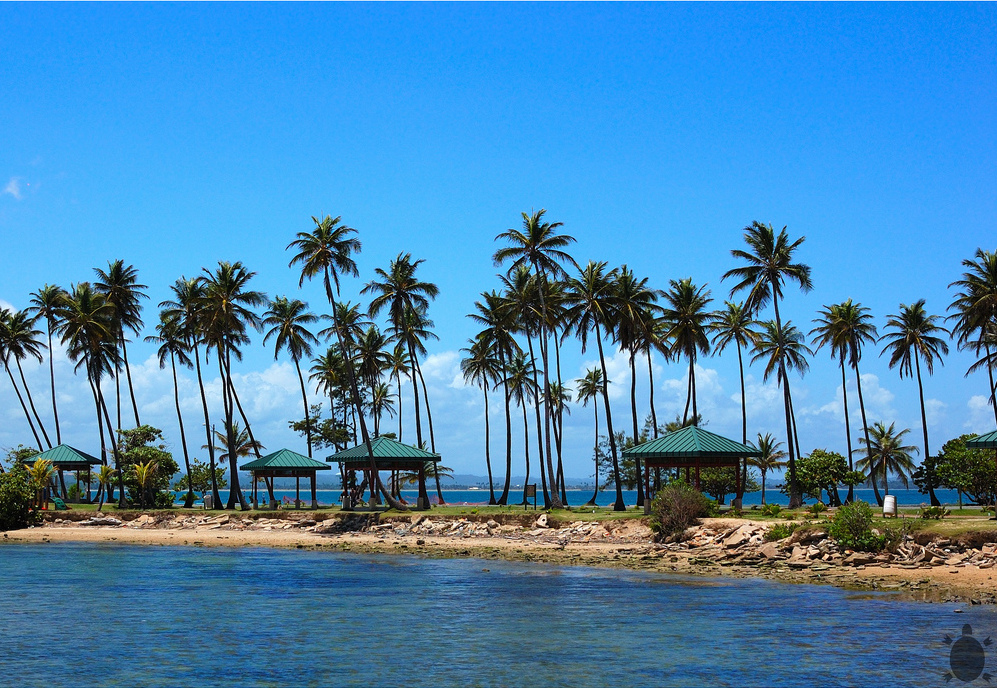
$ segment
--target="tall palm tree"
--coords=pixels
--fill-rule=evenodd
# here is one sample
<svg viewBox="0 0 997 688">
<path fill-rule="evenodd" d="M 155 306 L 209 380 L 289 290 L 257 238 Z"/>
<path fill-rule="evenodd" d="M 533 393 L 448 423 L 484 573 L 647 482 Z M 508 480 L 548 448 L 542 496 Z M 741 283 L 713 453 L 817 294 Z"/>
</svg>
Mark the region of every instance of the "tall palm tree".
<svg viewBox="0 0 997 688">
<path fill-rule="evenodd" d="M 671 343 L 671 355 L 676 357 L 685 355 L 689 362 L 689 393 L 683 419 L 689 418 L 690 399 L 693 419 L 699 418 L 697 399 L 695 371 L 697 353 L 708 354 L 710 349 L 707 327 L 711 317 L 708 306 L 711 301 L 710 292 L 705 286 L 697 287 L 689 277 L 681 280 L 670 280 L 670 288 L 666 291 L 664 296 L 666 303 L 661 317 L 668 327 L 666 335 Z"/>
<path fill-rule="evenodd" d="M 543 398 L 550 398 L 550 389 L 547 326 L 549 321 L 545 293 L 545 284 L 549 278 L 558 279 L 565 275 L 564 265 L 577 266 L 574 260 L 564 249 L 576 241 L 570 235 L 557 233 L 564 223 L 548 222 L 544 219 L 546 208 L 528 214 L 522 213 L 522 229 L 509 229 L 496 236 L 496 240 L 507 241 L 510 245 L 500 249 L 493 256 L 494 264 L 499 266 L 511 260 L 513 269 L 520 265 L 530 265 L 540 281 L 540 344 L 542 364 Z M 545 405 L 545 455 L 548 475 L 554 475 L 552 454 L 550 405 Z M 555 509 L 563 506 L 555 488 L 552 504 Z"/>
<path fill-rule="evenodd" d="M 577 277 L 570 277 L 567 281 L 566 301 L 568 305 L 566 316 L 567 326 L 580 338 L 582 353 L 586 351 L 589 332 L 594 333 L 598 350 L 603 378 L 602 395 L 604 401 L 611 456 L 616 480 L 616 498 L 613 510 L 625 512 L 626 506 L 623 499 L 618 450 L 613 428 L 611 409 L 607 390 L 609 382 L 603 346 L 603 333 L 613 331 L 616 319 L 617 299 L 614 287 L 616 270 L 607 270 L 607 262 L 590 261 Z"/>
<path fill-rule="evenodd" d="M 359 273 L 352 255 L 359 252 L 363 246 L 356 236 L 356 230 L 341 223 L 341 217 L 332 218 L 328 215 L 321 219 L 312 216 L 315 227 L 311 232 L 299 232 L 296 237 L 287 247 L 296 251 L 288 266 L 301 265 L 300 287 L 304 281 L 321 275 L 334 320 L 334 329 L 341 351 L 347 351 L 341 330 L 338 326 L 336 303 L 333 284 L 338 295 L 340 287 L 340 274 L 355 276 Z M 346 365 L 352 405 L 356 412 L 361 429 L 361 435 L 366 446 L 375 492 L 382 494 L 391 508 L 405 510 L 404 506 L 389 493 L 380 479 L 362 407 L 362 402 L 353 367 Z"/>
<path fill-rule="evenodd" d="M 465 381 L 475 384 L 482 389 L 484 398 L 485 440 L 485 454 L 489 485 L 489 506 L 497 503 L 494 490 L 492 469 L 490 459 L 490 427 L 488 389 L 495 384 L 502 374 L 502 370 L 500 362 L 488 340 L 484 337 L 480 337 L 469 341 L 469 346 L 460 351 L 467 355 L 461 360 L 460 367 Z"/>
<path fill-rule="evenodd" d="M 210 469 L 210 480 L 213 504 L 222 504 L 217 483 L 215 468 L 216 464 L 215 449 L 211 434 L 212 430 L 201 365 L 200 347 L 204 340 L 201 305 L 204 300 L 204 282 L 199 278 L 187 278 L 182 276 L 169 287 L 173 293 L 173 299 L 160 302 L 159 306 L 166 317 L 176 321 L 181 333 L 192 353 L 202 407 L 206 445 L 208 449 Z"/>
<path fill-rule="evenodd" d="M 738 357 L 742 418 L 742 444 L 747 444 L 746 399 L 744 371 L 742 351 L 754 343 L 757 334 L 753 328 L 755 322 L 743 304 L 726 301 L 724 308 L 711 314 L 707 328 L 713 333 L 712 342 L 715 354 L 720 355 L 731 343 L 735 345 Z M 739 484 L 742 489 L 735 499 L 741 500 L 743 496 L 743 487 L 746 483 L 748 462 L 742 464 L 742 478 Z"/>
<path fill-rule="evenodd" d="M 762 479 L 761 490 L 761 504 L 765 505 L 765 483 L 767 472 L 780 469 L 786 466 L 785 458 L 786 453 L 779 449 L 782 443 L 775 440 L 771 433 L 762 434 L 758 432 L 756 445 L 761 456 L 749 458 L 748 463 L 760 470 Z"/>
<path fill-rule="evenodd" d="M 563 435 L 563 419 L 564 413 L 571 414 L 569 405 L 572 400 L 572 394 L 570 389 L 564 386 L 562 382 L 552 382 L 550 386 L 550 398 L 544 402 L 552 405 L 552 425 L 554 433 L 557 454 L 556 475 L 556 484 L 560 489 L 560 496 L 562 504 L 568 508 L 568 503 L 564 478 L 561 450 Z"/>
<path fill-rule="evenodd" d="M 887 428 L 883 422 L 876 422 L 870 430 L 870 440 L 860 438 L 860 442 L 867 443 L 867 457 L 856 462 L 856 467 L 869 475 L 878 504 L 882 505 L 883 501 L 879 494 L 876 482 L 878 476 L 882 476 L 885 494 L 889 495 L 888 476 L 891 472 L 896 474 L 906 489 L 909 482 L 909 475 L 915 468 L 911 454 L 919 451 L 916 446 L 902 445 L 909 428 L 896 432 L 894 422 Z"/>
<path fill-rule="evenodd" d="M 947 329 L 937 324 L 941 316 L 927 314 L 925 307 L 925 300 L 921 299 L 910 305 L 900 304 L 899 314 L 889 315 L 886 326 L 888 330 L 878 341 L 886 343 L 881 354 L 890 353 L 889 368 L 899 367 L 900 378 L 912 376 L 912 359 L 918 385 L 924 445 L 924 458 L 930 457 L 921 371 L 921 359 L 929 375 L 933 374 L 933 368 L 936 360 L 941 364 L 943 356 L 948 354 L 948 344 L 936 334 L 949 334 Z M 930 500 L 933 507 L 941 505 L 929 480 L 928 487 Z"/>
<path fill-rule="evenodd" d="M 50 383 L 53 412 L 56 430 L 57 444 L 61 444 L 61 432 L 56 399 L 56 392 L 54 378 L 54 366 L 52 342 L 53 332 L 57 329 L 63 308 L 65 307 L 66 291 L 58 286 L 46 284 L 36 292 L 31 294 L 31 305 L 28 310 L 38 317 L 44 317 L 47 324 L 48 347 L 49 353 Z"/>
<path fill-rule="evenodd" d="M 481 293 L 481 300 L 474 302 L 476 312 L 468 315 L 473 321 L 484 328 L 477 337 L 485 342 L 484 346 L 494 350 L 498 358 L 500 369 L 504 370 L 507 364 L 520 349 L 513 334 L 516 326 L 514 314 L 507 306 L 505 298 L 496 291 Z M 497 501 L 498 505 L 507 505 L 511 478 L 512 452 L 511 399 L 508 384 L 503 374 L 501 380 L 503 388 L 506 435 L 506 470 L 503 490 Z"/>
<path fill-rule="evenodd" d="M 793 262 L 795 253 L 805 240 L 805 236 L 790 242 L 785 226 L 777 235 L 771 225 L 755 221 L 744 229 L 744 238 L 748 250 L 736 249 L 731 251 L 732 256 L 745 262 L 743 266 L 734 268 L 723 274 L 722 281 L 731 278 L 738 280 L 730 292 L 731 298 L 740 291 L 747 290 L 749 295 L 745 298 L 745 307 L 755 318 L 771 299 L 774 308 L 775 322 L 774 334 L 781 336 L 789 330 L 783 328 L 779 307 L 783 286 L 786 281 L 796 282 L 805 294 L 812 289 L 811 270 L 807 264 Z M 796 478 L 795 464 L 796 452 L 792 441 L 787 441 L 790 475 L 790 508 L 796 508 L 802 504 L 802 496 Z M 793 423 L 788 389 L 784 387 L 784 403 L 788 438 L 793 436 Z M 779 379 L 789 381 L 784 367 L 780 361 Z"/>
<path fill-rule="evenodd" d="M 309 458 L 312 458 L 312 442 L 311 423 L 305 383 L 300 364 L 301 358 L 312 355 L 312 345 L 319 341 L 307 326 L 317 322 L 317 316 L 307 310 L 307 304 L 300 300 L 281 296 L 270 301 L 269 309 L 263 314 L 263 326 L 271 328 L 266 332 L 263 342 L 265 346 L 271 338 L 275 338 L 275 361 L 282 349 L 286 349 L 294 364 L 299 380 L 305 416 L 307 449 Z"/>
<path fill-rule="evenodd" d="M 380 383 L 382 376 L 387 369 L 390 354 L 386 351 L 390 341 L 389 337 L 384 334 L 374 325 L 370 325 L 360 336 L 356 344 L 356 356 L 355 360 L 361 376 L 368 389 L 372 391 L 375 386 Z"/>
<path fill-rule="evenodd" d="M 830 347 L 832 356 L 837 356 L 843 367 L 846 357 L 855 374 L 866 447 L 869 448 L 869 433 L 864 404 L 859 366 L 863 345 L 875 343 L 877 332 L 868 309 L 848 299 L 842 303 L 825 306 L 814 321 L 818 325 L 811 333 L 818 345 L 817 349 L 826 344 Z M 846 433 L 850 469 L 854 470 L 852 463 L 852 452 L 847 413 L 847 397 L 845 397 Z M 853 500 L 853 487 L 850 485 L 847 501 Z M 842 368 L 844 392 L 844 373 Z"/>
<path fill-rule="evenodd" d="M 28 357 L 36 358 L 40 364 L 43 359 L 40 349 L 45 346 L 37 339 L 42 333 L 35 328 L 35 320 L 25 311 L 12 312 L 7 309 L 0 309 L 0 356 L 3 360 L 6 371 L 14 388 L 35 438 L 41 448 L 41 441 L 35 429 L 36 425 L 44 437 L 49 449 L 52 446 L 44 426 L 37 412 L 20 361 Z M 10 370 L 9 363 L 12 358 L 15 363 L 30 407 L 30 412 L 26 406 Z"/>
<path fill-rule="evenodd" d="M 993 408 L 995 419 L 997 423 L 997 386 L 995 386 L 994 369 L 997 364 L 995 348 L 997 331 L 997 253 L 978 248 L 973 259 L 962 260 L 962 265 L 966 270 L 960 279 L 948 285 L 960 289 L 949 308 L 953 313 L 948 318 L 955 321 L 952 333 L 956 335 L 959 348 L 971 350 L 982 357 L 967 371 L 967 375 L 985 367 L 989 376 L 988 399 Z"/>
<path fill-rule="evenodd" d="M 648 278 L 639 278 L 624 264 L 620 269 L 615 285 L 618 300 L 615 337 L 621 348 L 627 352 L 631 379 L 630 392 L 633 440 L 636 445 L 640 437 L 638 426 L 639 422 L 636 398 L 636 369 L 635 360 L 637 353 L 645 349 L 645 343 L 654 326 L 657 314 L 663 310 L 657 303 L 659 291 L 647 287 Z M 637 506 L 643 506 L 644 501 L 643 480 L 637 480 Z M 638 477 L 642 474 L 641 464 L 638 457 L 635 464 Z"/>
<path fill-rule="evenodd" d="M 504 372 L 505 382 L 509 387 L 512 398 L 522 408 L 524 428 L 525 476 L 523 500 L 522 504 L 526 503 L 525 485 L 529 483 L 531 469 L 529 439 L 529 425 L 527 411 L 528 402 L 532 400 L 536 403 L 535 368 L 532 362 L 523 352 L 518 352 L 506 367 Z"/>
<path fill-rule="evenodd" d="M 347 407 L 350 396 L 345 361 L 337 346 L 330 346 L 326 353 L 314 359 L 309 380 L 316 383 L 318 391 L 326 395 L 330 401 L 330 414 L 335 425 L 337 421 L 337 400 L 339 400 L 342 413 L 341 426 L 344 430 L 347 426 Z M 335 445 L 337 452 L 342 448 L 338 441 Z"/>
<path fill-rule="evenodd" d="M 783 387 L 787 424 L 787 445 L 789 457 L 790 481 L 791 489 L 790 502 L 793 503 L 793 485 L 798 486 L 794 456 L 794 449 L 798 442 L 796 438 L 795 421 L 792 404 L 791 390 L 787 373 L 792 370 L 798 371 L 801 377 L 810 369 L 806 356 L 812 356 L 813 352 L 805 343 L 804 336 L 788 319 L 781 329 L 773 320 L 760 323 L 761 328 L 755 339 L 752 362 L 765 362 L 763 381 L 767 381 L 772 374 L 776 372 L 777 382 Z"/>
<path fill-rule="evenodd" d="M 215 351 L 221 380 L 224 415 L 224 428 L 228 438 L 227 451 L 231 479 L 230 494 L 226 508 L 234 509 L 237 502 L 243 510 L 249 509 L 249 505 L 240 487 L 235 443 L 237 438 L 234 433 L 237 426 L 234 421 L 235 390 L 232 375 L 232 357 L 234 352 L 237 359 L 241 359 L 240 346 L 249 342 L 248 328 L 262 330 L 262 321 L 253 309 L 267 304 L 266 296 L 261 292 L 249 289 L 249 283 L 256 273 L 249 270 L 239 261 L 232 263 L 221 261 L 213 272 L 205 269 L 203 277 L 204 291 L 201 301 L 201 321 L 207 346 Z M 252 431 L 247 422 L 246 431 L 252 442 L 256 444 Z"/>
<path fill-rule="evenodd" d="M 593 404 L 595 426 L 594 436 L 595 489 L 591 498 L 585 506 L 595 506 L 599 488 L 599 461 L 599 435 L 598 404 L 597 399 L 603 394 L 603 373 L 601 368 L 589 368 L 584 377 L 576 380 L 577 390 L 577 399 L 586 407 L 591 400 Z"/>
<path fill-rule="evenodd" d="M 420 358 L 425 358 L 428 352 L 424 343 L 429 340 L 439 340 L 438 336 L 431 329 L 434 325 L 433 321 L 428 318 L 425 310 L 412 309 L 406 313 L 401 338 L 408 343 L 409 350 L 411 354 L 412 372 L 418 379 L 422 389 L 422 398 L 426 412 L 429 434 L 431 451 L 436 452 L 434 425 L 427 386 L 422 370 Z M 440 476 L 435 462 L 432 467 L 439 503 L 445 504 L 440 483 Z M 416 415 L 418 416 L 418 405 L 416 405 Z"/>
<path fill-rule="evenodd" d="M 190 347 L 184 337 L 180 321 L 161 312 L 159 322 L 156 327 L 156 335 L 146 337 L 145 341 L 161 345 L 157 351 L 160 369 L 164 369 L 168 360 L 171 367 L 173 380 L 175 408 L 177 414 L 186 471 L 188 476 L 192 475 L 183 419 L 181 411 L 176 367 L 178 362 L 188 368 L 193 368 L 193 363 L 189 356 Z M 184 507 L 189 509 L 193 504 L 195 497 L 191 481 L 188 480 L 188 493 L 185 498 Z"/>
<path fill-rule="evenodd" d="M 108 262 L 108 268 L 106 272 L 98 268 L 93 269 L 98 278 L 93 287 L 105 295 L 108 303 L 115 308 L 115 316 L 116 334 L 126 374 L 136 427 L 141 426 L 128 361 L 124 328 L 130 329 L 135 335 L 139 335 L 142 325 L 140 300 L 149 297 L 142 291 L 148 287 L 137 282 L 138 271 L 133 265 L 126 266 L 121 259 Z M 120 430 L 120 391 L 117 373 L 114 373 L 118 399 L 118 426 Z"/>
<path fill-rule="evenodd" d="M 375 436 L 380 436 L 380 420 L 383 415 L 393 416 L 395 412 L 390 386 L 386 383 L 382 382 L 376 382 L 371 390 L 371 396 L 370 403 L 371 415 L 374 420 L 374 428 Z"/>
<path fill-rule="evenodd" d="M 408 376 L 411 372 L 407 347 L 403 342 L 396 342 L 390 353 L 386 356 L 386 369 L 389 379 L 394 377 L 396 386 L 397 413 L 398 419 L 398 441 L 402 442 L 403 423 L 402 422 L 402 389 L 401 376 Z"/>
</svg>

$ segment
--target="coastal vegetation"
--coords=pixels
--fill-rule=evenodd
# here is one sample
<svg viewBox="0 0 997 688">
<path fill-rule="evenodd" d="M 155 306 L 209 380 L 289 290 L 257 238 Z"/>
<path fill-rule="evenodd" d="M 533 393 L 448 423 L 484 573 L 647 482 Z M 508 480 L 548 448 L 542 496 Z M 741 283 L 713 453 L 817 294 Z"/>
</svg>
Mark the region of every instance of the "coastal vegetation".
<svg viewBox="0 0 997 688">
<path fill-rule="evenodd" d="M 650 277 L 597 260 L 579 261 L 571 252 L 576 240 L 543 209 L 521 214 L 521 226 L 496 234 L 496 284 L 473 303 L 469 317 L 479 329 L 461 351 L 464 381 L 479 388 L 484 405 L 483 452 L 490 506 L 525 504 L 526 496 L 513 495 L 510 482 L 517 460 L 529 479 L 538 473 L 543 507 L 558 510 L 569 506 L 564 477 L 564 420 L 573 408 L 592 406 L 595 488 L 615 491 L 614 511 L 625 511 L 624 489 L 636 489 L 637 506 L 645 502 L 641 460 L 623 455 L 626 449 L 687 425 L 707 424 L 699 404 L 697 362 L 709 355 L 736 355 L 740 381 L 741 443 L 754 445 L 762 454 L 735 469 L 704 469 L 699 488 L 718 502 L 761 488 L 770 474 L 786 468 L 784 491 L 793 510 L 809 497 L 836 507 L 852 503 L 854 486 L 868 483 L 880 504 L 892 485 L 913 483 L 937 506 L 936 488 L 954 489 L 976 504 L 994 503 L 993 459 L 986 452 L 965 449 L 965 437 L 948 441 L 937 454 L 930 454 L 922 377 L 944 363 L 950 339 L 977 358 L 966 373 L 985 373 L 989 403 L 994 406 L 994 367 L 997 362 L 997 254 L 981 249 L 964 261 L 947 317 L 929 311 L 923 299 L 901 304 L 879 333 L 870 309 L 850 298 L 818 308 L 808 337 L 794 322 L 808 319 L 807 313 L 786 314 L 786 289 L 813 290 L 811 268 L 804 260 L 805 238 L 756 220 L 743 229 L 741 245 L 730 250 L 733 264 L 719 279 L 730 291 L 717 309 L 709 284 L 690 275 L 670 278 L 657 289 Z M 367 305 L 341 299 L 341 281 L 360 276 L 355 257 L 362 249 L 359 233 L 338 217 L 322 216 L 286 245 L 297 282 L 320 280 L 328 307 L 314 309 L 306 301 L 256 290 L 256 273 L 240 262 L 220 261 L 170 285 L 171 297 L 159 304 L 149 342 L 158 345 L 159 366 L 171 375 L 183 473 L 159 430 L 142 423 L 129 358 L 129 344 L 145 330 L 147 291 L 137 268 L 118 258 L 95 270 L 93 279 L 62 286 L 45 284 L 30 296 L 26 310 L 0 310 L 0 359 L 25 421 L 25 439 L 44 451 L 62 443 L 52 349 L 61 345 L 90 390 L 100 468 L 77 475 L 100 504 L 171 507 L 174 487 L 184 491 L 184 507 L 208 491 L 220 505 L 220 489 L 228 488 L 227 508 L 249 508 L 240 483 L 238 460 L 265 449 L 237 389 L 235 369 L 256 332 L 277 360 L 286 355 L 297 374 L 303 418 L 287 421 L 302 437 L 307 453 L 367 445 L 371 500 L 404 511 L 399 489 L 414 476 L 395 472 L 385 486 L 369 441 L 388 434 L 403 442 L 403 416 L 412 419 L 415 446 L 437 452 L 431 397 L 423 369 L 430 343 L 437 339 L 429 310 L 440 289 L 425 277 L 425 260 L 403 251 L 359 287 Z M 793 371 L 802 377 L 825 346 L 841 376 L 845 422 L 842 452 L 820 447 L 804 455 L 791 386 Z M 921 415 L 921 446 L 906 443 L 910 428 L 898 428 L 894 420 L 869 418 L 862 386 L 862 355 L 876 346 L 890 368 L 917 381 Z M 784 428 L 765 428 L 749 442 L 745 370 L 755 364 L 780 390 Z M 654 397 L 654 358 L 684 366 L 685 402 L 675 422 L 659 424 Z M 207 462 L 193 457 L 179 393 L 178 368 L 195 371 Z M 625 355 L 630 385 L 625 414 L 611 403 L 609 356 L 618 351 Z M 576 381 L 565 380 L 561 354 L 566 346 L 597 354 L 598 362 Z M 28 361 L 48 366 L 50 404 L 29 388 L 23 365 Z M 656 467 L 652 489 L 660 494 L 680 475 Z M 855 428 L 849 410 L 849 376 L 854 382 L 861 428 Z M 424 466 L 444 504 L 438 464 Z M 649 395 L 638 400 L 637 380 L 646 363 Z M 221 390 L 209 400 L 205 378 L 216 374 Z M 498 404 L 505 424 L 494 429 L 488 410 Z M 51 475 L 52 485 L 67 495 L 63 475 Z M 492 436 L 504 439 L 493 455 Z M 514 428 L 524 441 L 514 448 Z"/>
</svg>

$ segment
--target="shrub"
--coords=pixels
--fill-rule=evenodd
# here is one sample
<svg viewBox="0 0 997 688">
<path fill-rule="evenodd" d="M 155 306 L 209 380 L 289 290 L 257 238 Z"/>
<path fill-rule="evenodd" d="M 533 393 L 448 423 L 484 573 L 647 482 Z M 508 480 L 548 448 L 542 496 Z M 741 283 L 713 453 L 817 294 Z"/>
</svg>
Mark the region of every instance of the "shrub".
<svg viewBox="0 0 997 688">
<path fill-rule="evenodd" d="M 926 506 L 920 508 L 919 514 L 921 519 L 928 519 L 939 520 L 945 516 L 949 515 L 952 512 L 944 507 L 940 506 Z"/>
<path fill-rule="evenodd" d="M 820 514 L 827 510 L 827 506 L 822 502 L 818 501 L 812 505 L 807 508 L 807 512 L 813 516 L 819 518 Z"/>
<path fill-rule="evenodd" d="M 831 522 L 829 528 L 829 535 L 842 547 L 853 550 L 874 552 L 882 550 L 886 539 L 872 532 L 873 512 L 869 504 L 860 500 L 841 506 Z"/>
<path fill-rule="evenodd" d="M 764 538 L 767 541 L 772 541 L 781 540 L 791 536 L 799 527 L 799 524 L 794 523 L 784 524 L 779 523 L 775 525 L 765 533 Z"/>
<path fill-rule="evenodd" d="M 0 474 L 0 531 L 12 530 L 28 527 L 41 521 L 37 512 L 32 506 L 36 495 L 29 473 L 22 464 L 17 463 L 6 473 Z"/>
<path fill-rule="evenodd" d="M 682 533 L 691 526 L 699 524 L 699 519 L 710 516 L 716 508 L 716 504 L 691 486 L 678 480 L 659 490 L 652 503 L 650 527 L 659 539 Z"/>
<path fill-rule="evenodd" d="M 761 507 L 761 514 L 765 516 L 770 516 L 774 517 L 779 515 L 782 509 L 780 505 L 772 503 L 766 504 Z"/>
</svg>

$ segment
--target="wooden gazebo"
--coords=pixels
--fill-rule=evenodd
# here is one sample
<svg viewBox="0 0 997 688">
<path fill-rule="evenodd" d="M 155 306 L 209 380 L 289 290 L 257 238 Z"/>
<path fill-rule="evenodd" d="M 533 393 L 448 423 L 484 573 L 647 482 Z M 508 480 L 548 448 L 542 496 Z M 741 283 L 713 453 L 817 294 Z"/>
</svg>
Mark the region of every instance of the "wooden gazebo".
<svg viewBox="0 0 997 688">
<path fill-rule="evenodd" d="M 255 509 L 258 503 L 258 480 L 262 478 L 266 485 L 272 508 L 277 506 L 274 494 L 274 479 L 280 477 L 292 477 L 296 478 L 295 503 L 296 508 L 300 508 L 300 479 L 304 477 L 310 479 L 311 508 L 318 509 L 316 490 L 316 475 L 318 470 L 330 470 L 330 466 L 287 449 L 281 450 L 255 460 L 240 467 L 240 470 L 251 472 L 253 479 L 252 502 Z"/>
<path fill-rule="evenodd" d="M 441 459 L 439 454 L 432 453 L 397 441 L 386 437 L 378 437 L 371 440 L 371 447 L 378 471 L 409 471 L 418 472 L 418 508 L 428 509 L 430 505 L 426 485 L 426 462 L 438 463 Z M 366 443 L 361 443 L 353 447 L 342 451 L 328 458 L 327 461 L 341 463 L 345 471 L 365 473 L 371 488 L 372 502 L 377 504 L 377 492 L 370 475 L 370 460 Z M 344 508 L 351 508 L 352 504 L 344 503 Z"/>
<path fill-rule="evenodd" d="M 66 444 L 61 444 L 36 455 L 26 461 L 32 463 L 40 459 L 49 461 L 59 473 L 62 497 L 67 499 L 67 492 L 63 475 L 63 471 L 76 471 L 76 482 L 78 491 L 80 483 L 79 472 L 89 472 L 91 467 L 102 463 L 99 459 Z"/>
<path fill-rule="evenodd" d="M 737 492 L 740 492 L 741 470 L 741 459 L 760 456 L 760 452 L 755 448 L 729 439 L 695 426 L 688 426 L 681 429 L 623 451 L 624 456 L 638 458 L 643 461 L 645 492 L 650 496 L 650 468 L 685 468 L 687 481 L 693 471 L 695 488 L 700 490 L 700 468 L 734 467 L 737 478 Z"/>
<path fill-rule="evenodd" d="M 995 476 L 994 474 L 995 483 L 997 483 L 997 430 L 991 432 L 966 441 L 966 447 L 970 449 L 990 449 L 995 450 Z M 997 519 L 997 505 L 995 505 L 995 519 Z"/>
</svg>

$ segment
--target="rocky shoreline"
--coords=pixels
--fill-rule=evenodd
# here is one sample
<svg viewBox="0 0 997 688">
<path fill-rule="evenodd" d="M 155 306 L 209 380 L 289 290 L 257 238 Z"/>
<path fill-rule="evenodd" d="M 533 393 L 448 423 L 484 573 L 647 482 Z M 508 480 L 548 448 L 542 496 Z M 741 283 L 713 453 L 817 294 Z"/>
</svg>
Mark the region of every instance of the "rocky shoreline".
<svg viewBox="0 0 997 688">
<path fill-rule="evenodd" d="M 212 546 L 265 546 L 339 550 L 363 553 L 402 553 L 433 557 L 468 557 L 618 568 L 693 576 L 760 578 L 796 583 L 829 584 L 858 591 L 883 591 L 902 599 L 980 604 L 997 604 L 993 573 L 997 558 L 997 531 L 968 533 L 958 538 L 931 538 L 915 533 L 891 552 L 877 555 L 840 549 L 817 524 L 801 528 L 785 539 L 768 541 L 767 535 L 773 524 L 742 519 L 706 519 L 675 542 L 655 543 L 646 519 L 560 522 L 546 515 L 482 514 L 454 517 L 420 514 L 252 512 L 211 516 L 193 513 L 158 512 L 138 514 L 48 514 L 44 526 L 4 534 L 1 542 L 114 541 L 141 544 Z"/>
</svg>

